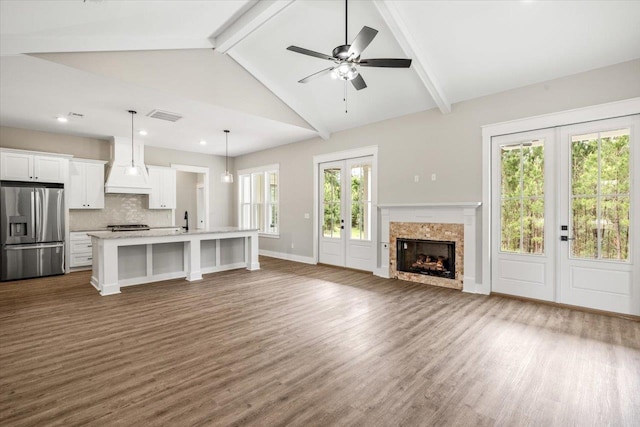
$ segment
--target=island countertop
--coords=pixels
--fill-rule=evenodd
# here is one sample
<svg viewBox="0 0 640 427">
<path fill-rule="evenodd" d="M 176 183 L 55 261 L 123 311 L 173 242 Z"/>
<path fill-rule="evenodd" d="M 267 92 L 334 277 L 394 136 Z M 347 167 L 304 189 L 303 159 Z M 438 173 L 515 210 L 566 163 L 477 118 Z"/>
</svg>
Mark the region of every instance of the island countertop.
<svg viewBox="0 0 640 427">
<path fill-rule="evenodd" d="M 187 281 L 202 280 L 202 274 L 242 268 L 253 271 L 259 269 L 258 250 L 259 239 L 257 228 L 226 227 L 216 227 L 186 231 L 179 227 L 169 228 L 118 232 L 108 231 L 96 231 L 87 233 L 92 239 L 92 272 L 91 283 L 103 296 L 120 293 L 120 287 L 185 277 Z"/>
<path fill-rule="evenodd" d="M 206 229 L 197 229 L 186 231 L 179 227 L 172 227 L 174 228 L 153 229 L 147 230 L 125 231 L 120 232 L 102 231 L 88 232 L 87 235 L 101 239 L 117 239 L 143 237 L 155 237 L 181 235 L 185 236 L 207 234 L 230 233 L 239 232 L 244 232 L 259 231 L 255 228 L 227 227 L 214 227 Z"/>
</svg>

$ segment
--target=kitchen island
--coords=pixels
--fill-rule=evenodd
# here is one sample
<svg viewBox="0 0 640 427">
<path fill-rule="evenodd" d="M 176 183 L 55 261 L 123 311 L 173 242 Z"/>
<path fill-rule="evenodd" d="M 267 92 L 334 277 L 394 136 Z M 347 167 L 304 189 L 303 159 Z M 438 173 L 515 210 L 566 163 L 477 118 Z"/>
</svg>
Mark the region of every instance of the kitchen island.
<svg viewBox="0 0 640 427">
<path fill-rule="evenodd" d="M 103 231 L 86 233 L 92 238 L 92 271 L 91 284 L 104 296 L 120 293 L 120 287 L 185 277 L 187 281 L 202 280 L 202 274 L 241 268 L 252 270 L 259 270 L 258 253 L 258 230 L 233 227 L 210 228 L 187 231 L 177 228 L 119 232 Z"/>
</svg>

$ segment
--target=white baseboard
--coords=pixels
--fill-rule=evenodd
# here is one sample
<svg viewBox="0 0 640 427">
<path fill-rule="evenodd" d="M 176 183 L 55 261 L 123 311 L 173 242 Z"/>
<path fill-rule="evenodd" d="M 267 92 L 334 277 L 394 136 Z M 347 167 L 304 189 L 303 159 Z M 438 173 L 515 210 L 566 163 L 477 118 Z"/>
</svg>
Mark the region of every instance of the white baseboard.
<svg viewBox="0 0 640 427">
<path fill-rule="evenodd" d="M 247 264 L 244 262 L 238 262 L 240 263 L 236 263 L 219 266 L 206 267 L 202 267 L 201 269 L 201 273 L 204 274 L 208 274 L 218 272 L 226 271 L 236 269 L 246 268 Z"/>
<path fill-rule="evenodd" d="M 378 277 L 389 279 L 390 278 L 389 269 L 390 268 L 376 268 L 373 272 L 374 275 Z"/>
<path fill-rule="evenodd" d="M 259 255 L 275 258 L 293 261 L 302 263 L 315 265 L 316 263 L 313 257 L 309 257 L 292 254 L 271 251 L 260 249 L 259 251 Z"/>
</svg>

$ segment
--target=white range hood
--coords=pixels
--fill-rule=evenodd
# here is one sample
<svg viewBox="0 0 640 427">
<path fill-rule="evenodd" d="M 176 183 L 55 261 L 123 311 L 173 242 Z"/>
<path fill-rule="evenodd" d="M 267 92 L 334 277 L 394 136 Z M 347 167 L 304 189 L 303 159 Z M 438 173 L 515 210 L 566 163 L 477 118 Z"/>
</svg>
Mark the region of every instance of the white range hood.
<svg viewBox="0 0 640 427">
<path fill-rule="evenodd" d="M 131 137 L 113 137 L 111 143 L 111 158 L 110 167 L 105 185 L 105 193 L 149 194 L 151 190 L 148 173 L 144 161 L 144 144 L 140 142 L 133 142 L 133 162 L 138 171 L 138 175 L 131 175 L 126 172 L 131 168 L 132 150 Z"/>
</svg>

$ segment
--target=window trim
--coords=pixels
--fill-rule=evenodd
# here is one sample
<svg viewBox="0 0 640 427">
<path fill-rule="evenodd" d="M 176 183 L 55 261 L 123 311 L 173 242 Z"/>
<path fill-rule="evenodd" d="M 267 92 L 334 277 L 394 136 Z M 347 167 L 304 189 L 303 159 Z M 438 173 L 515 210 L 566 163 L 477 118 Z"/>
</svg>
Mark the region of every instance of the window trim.
<svg viewBox="0 0 640 427">
<path fill-rule="evenodd" d="M 264 178 L 262 192 L 264 192 L 265 219 L 265 223 L 257 227 L 259 231 L 258 236 L 262 237 L 278 239 L 280 236 L 280 192 L 281 184 L 279 170 L 279 163 L 266 165 L 236 171 L 238 186 L 238 200 L 237 204 L 238 212 L 238 224 L 242 224 L 242 204 L 242 183 L 241 178 L 247 175 L 262 174 Z M 267 190 L 268 183 L 267 174 L 272 172 L 276 173 L 278 181 L 277 188 L 277 200 L 275 204 L 278 215 L 277 233 L 271 233 L 264 231 L 260 231 L 263 226 L 266 230 L 266 206 L 272 205 L 266 201 L 269 196 L 269 192 Z M 251 187 L 250 206 L 254 206 L 253 199 L 253 178 L 251 178 L 250 183 Z"/>
</svg>

